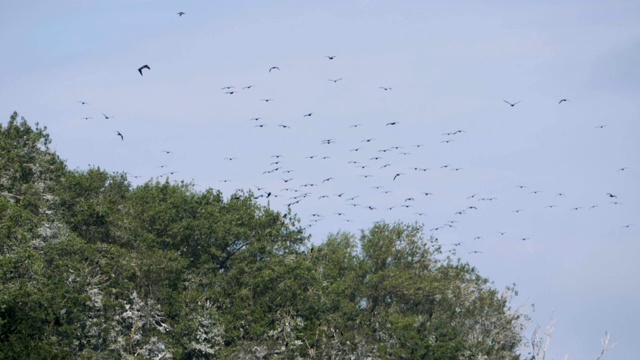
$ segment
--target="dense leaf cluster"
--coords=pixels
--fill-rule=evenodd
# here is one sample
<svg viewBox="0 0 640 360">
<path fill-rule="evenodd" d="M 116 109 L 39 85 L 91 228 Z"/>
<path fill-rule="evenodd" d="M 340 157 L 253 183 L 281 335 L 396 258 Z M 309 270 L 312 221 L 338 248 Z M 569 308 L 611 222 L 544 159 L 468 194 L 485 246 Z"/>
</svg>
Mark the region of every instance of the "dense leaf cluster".
<svg viewBox="0 0 640 360">
<path fill-rule="evenodd" d="M 424 239 L 419 225 L 377 223 L 359 235 L 338 232 L 318 246 L 312 246 L 294 214 L 278 212 L 256 203 L 251 193 L 238 192 L 225 199 L 218 190 L 194 191 L 192 184 L 151 181 L 134 188 L 123 174 L 110 174 L 98 168 L 71 171 L 49 148 L 50 140 L 45 128 L 31 127 L 14 113 L 5 127 L 0 125 L 0 359 L 118 359 L 306 358 L 361 359 L 516 359 L 521 340 L 521 315 L 510 308 L 511 288 L 501 294 L 470 266 L 442 256 L 436 239 Z"/>
</svg>

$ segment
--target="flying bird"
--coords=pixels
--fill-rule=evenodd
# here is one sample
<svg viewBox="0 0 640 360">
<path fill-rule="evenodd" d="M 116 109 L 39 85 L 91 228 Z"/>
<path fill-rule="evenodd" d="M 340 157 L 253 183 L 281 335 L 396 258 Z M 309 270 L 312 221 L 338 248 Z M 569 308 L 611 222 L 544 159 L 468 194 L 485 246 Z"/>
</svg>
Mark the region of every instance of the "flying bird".
<svg viewBox="0 0 640 360">
<path fill-rule="evenodd" d="M 504 102 L 508 104 L 512 107 L 513 107 L 521 101 L 518 101 L 514 103 L 512 103 L 506 100 L 503 100 Z"/>
<path fill-rule="evenodd" d="M 138 72 L 139 72 L 142 77 L 143 75 L 143 69 L 145 69 L 150 70 L 150 69 L 149 65 L 146 65 L 146 64 L 138 68 Z"/>
<path fill-rule="evenodd" d="M 272 70 L 280 70 L 280 68 L 276 66 L 272 66 L 269 70 L 270 73 Z"/>
<path fill-rule="evenodd" d="M 396 173 L 394 177 L 393 178 L 394 182 L 396 179 L 396 178 L 402 175 L 404 175 L 404 173 Z"/>
<path fill-rule="evenodd" d="M 91 105 L 87 102 L 83 101 L 77 101 L 82 104 L 80 105 Z"/>
<path fill-rule="evenodd" d="M 333 82 L 336 83 L 344 78 L 339 78 L 337 79 L 328 79 L 328 80 Z"/>
<path fill-rule="evenodd" d="M 120 133 L 122 132 L 117 131 L 116 130 L 117 136 L 120 136 L 122 141 L 124 140 L 124 138 L 122 134 Z"/>
<path fill-rule="evenodd" d="M 392 90 L 392 88 L 390 87 L 381 87 L 383 86 L 379 87 L 381 89 L 385 91 Z"/>
<path fill-rule="evenodd" d="M 332 60 L 337 57 L 334 55 L 332 56 L 326 56 L 326 58 L 330 59 L 328 60 Z"/>
<path fill-rule="evenodd" d="M 109 116 L 103 113 L 102 116 L 103 114 L 104 118 L 108 120 L 108 119 L 116 117 L 114 116 Z"/>
<path fill-rule="evenodd" d="M 398 122 L 390 122 L 385 125 L 387 126 L 392 126 L 398 124 Z"/>
<path fill-rule="evenodd" d="M 176 14 L 180 15 L 178 16 L 181 17 L 187 13 L 181 11 Z"/>
<path fill-rule="evenodd" d="M 561 104 L 563 102 L 568 102 L 569 100 L 565 98 L 561 99 L 560 99 L 558 103 L 559 104 Z"/>
</svg>

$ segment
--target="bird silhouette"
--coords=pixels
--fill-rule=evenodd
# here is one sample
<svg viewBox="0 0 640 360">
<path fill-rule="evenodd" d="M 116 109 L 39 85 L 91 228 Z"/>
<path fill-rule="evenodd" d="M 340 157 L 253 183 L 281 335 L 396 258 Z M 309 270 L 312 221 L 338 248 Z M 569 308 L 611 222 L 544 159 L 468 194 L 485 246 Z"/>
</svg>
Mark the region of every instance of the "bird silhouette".
<svg viewBox="0 0 640 360">
<path fill-rule="evenodd" d="M 396 179 L 396 178 L 402 175 L 404 175 L 404 173 L 396 173 L 393 178 L 394 182 Z"/>
<path fill-rule="evenodd" d="M 336 83 L 344 78 L 339 78 L 337 79 L 328 79 L 328 80 L 333 82 Z"/>
<path fill-rule="evenodd" d="M 390 87 L 381 87 L 383 86 L 379 87 L 379 89 L 381 89 L 385 91 L 392 90 L 392 88 Z"/>
<path fill-rule="evenodd" d="M 91 105 L 87 102 L 83 101 L 76 101 L 78 102 L 82 105 Z"/>
<path fill-rule="evenodd" d="M 180 15 L 178 16 L 181 17 L 187 13 L 181 11 L 176 14 Z"/>
<path fill-rule="evenodd" d="M 271 66 L 273 67 L 269 68 L 269 72 L 271 72 L 273 70 L 280 70 L 280 68 L 276 66 Z"/>
<path fill-rule="evenodd" d="M 122 141 L 124 140 L 124 137 L 121 132 L 117 131 L 116 130 L 117 136 L 120 136 Z"/>
<path fill-rule="evenodd" d="M 565 98 L 561 99 L 560 99 L 558 103 L 559 104 L 563 103 L 564 102 L 568 102 L 569 100 Z"/>
<path fill-rule="evenodd" d="M 108 119 L 115 118 L 115 116 L 109 116 L 103 113 L 104 114 L 102 114 L 104 118 L 108 120 Z"/>
<path fill-rule="evenodd" d="M 145 69 L 150 70 L 150 69 L 149 65 L 146 65 L 146 64 L 138 68 L 138 72 L 139 72 L 142 77 L 143 75 L 143 69 Z"/>
<path fill-rule="evenodd" d="M 518 101 L 514 103 L 512 103 L 506 100 L 503 100 L 504 102 L 508 104 L 512 107 L 513 107 L 521 101 Z"/>
<path fill-rule="evenodd" d="M 336 56 L 334 55 L 330 56 L 324 56 L 330 60 L 332 60 L 336 58 Z"/>
</svg>

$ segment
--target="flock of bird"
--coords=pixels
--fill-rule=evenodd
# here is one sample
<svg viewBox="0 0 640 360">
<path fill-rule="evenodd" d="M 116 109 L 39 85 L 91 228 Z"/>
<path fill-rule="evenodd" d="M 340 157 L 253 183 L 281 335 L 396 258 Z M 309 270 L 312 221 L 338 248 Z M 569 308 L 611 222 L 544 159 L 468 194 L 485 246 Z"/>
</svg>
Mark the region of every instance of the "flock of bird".
<svg viewBox="0 0 640 360">
<path fill-rule="evenodd" d="M 371 212 L 380 217 L 390 217 L 389 212 L 401 209 L 412 212 L 413 216 L 424 217 L 428 215 L 427 209 L 434 206 L 432 200 L 438 196 L 431 191 L 397 195 L 403 187 L 401 183 L 404 179 L 439 172 L 458 173 L 464 171 L 462 167 L 446 164 L 431 166 L 424 165 L 424 154 L 420 152 L 426 144 L 409 144 L 389 146 L 375 146 L 381 141 L 372 136 L 366 129 L 372 127 L 395 129 L 403 126 L 402 121 L 396 120 L 378 124 L 364 123 L 344 124 L 343 134 L 349 132 L 349 137 L 359 136 L 360 140 L 344 144 L 340 138 L 317 138 L 317 144 L 329 150 L 339 144 L 342 148 L 321 154 L 300 154 L 299 149 L 292 147 L 290 154 L 269 154 L 263 169 L 256 170 L 253 178 L 243 180 L 258 183 L 251 189 L 256 199 L 267 202 L 269 206 L 279 205 L 285 214 L 288 207 L 300 215 L 308 228 L 330 217 L 349 223 L 354 221 L 350 214 L 357 210 Z M 464 216 L 481 211 L 484 204 L 495 202 L 498 198 L 489 194 L 474 193 L 465 195 L 467 204 L 451 214 L 449 220 L 429 229 L 432 234 L 445 229 L 454 229 L 463 222 Z M 550 202 L 543 207 L 550 211 L 562 207 L 569 211 L 581 211 L 583 207 L 566 205 L 564 192 L 559 191 L 545 198 Z M 255 116 L 248 119 L 247 128 L 261 129 L 273 127 L 289 131 L 296 127 L 289 123 L 270 123 L 261 116 Z M 305 169 L 318 167 L 318 161 L 330 162 L 329 167 L 337 170 L 335 174 L 310 181 L 304 174 Z M 463 129 L 455 129 L 441 134 L 440 146 L 454 146 L 449 144 L 461 141 L 469 132 Z M 241 92 L 252 91 L 256 87 L 252 84 L 243 86 L 227 85 L 220 87 L 222 96 L 238 96 Z M 530 189 L 526 184 L 513 184 L 513 192 L 525 192 L 531 196 L 545 196 L 540 189 Z M 354 191 L 352 185 L 347 191 L 332 185 L 338 178 L 347 179 L 347 183 L 360 183 L 363 191 Z M 330 213 L 308 210 L 312 208 L 321 208 L 320 204 L 332 198 L 337 207 Z M 616 193 L 601 193 L 600 200 L 608 200 L 608 206 L 622 205 Z M 401 168 L 391 160 L 399 157 L 412 158 L 417 165 Z M 179 171 L 170 169 L 168 164 L 157 165 L 162 172 L 153 176 L 162 177 L 175 175 Z M 269 77 L 276 77 L 287 68 L 271 65 L 264 68 Z M 505 236 L 511 232 L 497 228 L 493 234 L 468 239 L 475 244 L 486 236 Z M 292 158 L 306 162 L 303 168 L 290 168 L 287 161 Z M 340 86 L 340 82 L 346 81 L 344 77 L 327 78 L 331 86 Z M 240 163 L 242 159 L 231 154 L 220 159 L 227 162 Z M 152 70 L 148 63 L 137 68 L 140 77 Z M 380 85 L 374 90 L 383 93 L 393 92 L 393 87 Z M 322 61 L 339 62 L 341 57 L 327 54 Z M 316 113 L 311 111 L 300 114 L 300 119 L 314 118 Z M 515 108 L 521 101 L 502 100 L 508 107 Z M 571 100 L 564 98 L 558 100 L 557 106 L 569 106 Z M 513 238 L 522 241 L 531 241 L 531 236 L 520 234 Z M 115 135 L 123 142 L 126 138 L 121 130 L 115 130 Z M 510 211 L 514 214 L 527 213 L 525 208 L 517 208 Z M 476 248 L 466 252 L 470 254 L 483 254 L 482 250 Z M 273 98 L 265 97 L 258 100 L 266 103 L 275 102 Z M 454 251 L 464 242 L 454 242 L 450 251 Z M 331 155 L 338 151 L 343 152 L 338 161 Z M 583 208 L 589 210 L 599 208 L 598 203 Z M 234 183 L 233 179 L 220 179 L 220 183 Z M 101 113 L 105 121 L 116 117 Z M 174 154 L 174 150 L 160 150 L 166 155 Z M 621 229 L 629 228 L 635 224 L 620 224 Z M 83 100 L 77 102 L 83 106 L 92 105 Z M 82 120 L 92 120 L 92 116 L 84 116 Z M 135 179 L 143 176 L 127 173 Z M 623 167 L 617 170 L 622 173 L 629 168 Z M 309 205 L 299 212 L 300 206 L 305 204 Z M 388 206 L 379 204 L 390 202 L 395 204 Z M 604 124 L 595 128 L 603 129 L 608 125 Z M 378 201 L 379 196 L 385 197 L 385 201 Z M 398 184 L 393 190 L 389 184 Z M 179 18 L 187 14 L 178 12 Z"/>
</svg>

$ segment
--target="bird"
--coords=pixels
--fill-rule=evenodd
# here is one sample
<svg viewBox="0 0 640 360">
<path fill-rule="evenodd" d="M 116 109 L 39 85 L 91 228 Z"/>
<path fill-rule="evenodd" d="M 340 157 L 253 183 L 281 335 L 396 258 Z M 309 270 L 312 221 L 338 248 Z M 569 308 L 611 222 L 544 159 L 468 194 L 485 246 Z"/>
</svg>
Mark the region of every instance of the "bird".
<svg viewBox="0 0 640 360">
<path fill-rule="evenodd" d="M 394 182 L 396 179 L 396 178 L 402 175 L 404 175 L 404 173 L 396 173 L 393 178 Z"/>
<path fill-rule="evenodd" d="M 304 117 L 310 117 L 314 114 L 312 113 L 307 113 L 302 116 Z"/>
<path fill-rule="evenodd" d="M 469 252 L 469 254 L 481 254 L 484 252 L 476 250 L 474 251 Z"/>
<path fill-rule="evenodd" d="M 187 13 L 181 11 L 176 14 L 180 15 L 178 16 L 181 17 Z"/>
<path fill-rule="evenodd" d="M 273 99 L 261 99 L 261 101 L 268 102 L 273 101 Z"/>
<path fill-rule="evenodd" d="M 84 117 L 80 119 L 85 120 L 94 119 L 92 117 Z"/>
<path fill-rule="evenodd" d="M 513 107 L 521 101 L 518 101 L 514 103 L 512 103 L 506 100 L 503 100 L 504 102 L 508 104 L 512 107 Z"/>
<path fill-rule="evenodd" d="M 355 128 L 363 125 L 361 124 L 355 124 L 348 126 L 351 128 Z"/>
<path fill-rule="evenodd" d="M 559 104 L 561 104 L 563 102 L 568 102 L 569 100 L 565 98 L 561 99 L 560 99 L 558 103 Z"/>
<path fill-rule="evenodd" d="M 257 121 L 263 118 L 259 117 L 255 117 L 248 120 L 253 121 Z"/>
<path fill-rule="evenodd" d="M 103 115 L 106 120 L 107 118 L 107 120 L 111 118 L 115 118 L 115 116 L 109 116 L 103 113 L 102 115 Z"/>
<path fill-rule="evenodd" d="M 269 68 L 269 72 L 271 72 L 273 70 L 280 70 L 280 68 L 276 66 L 271 66 L 273 67 Z"/>
<path fill-rule="evenodd" d="M 222 87 L 221 90 L 229 90 L 235 87 L 233 86 L 224 86 L 226 87 Z"/>
<path fill-rule="evenodd" d="M 398 122 L 390 122 L 385 124 L 387 125 L 385 126 L 392 126 L 398 124 Z"/>
<path fill-rule="evenodd" d="M 594 128 L 600 128 L 601 129 L 608 126 L 609 125 L 604 124 L 606 125 L 599 125 Z"/>
<path fill-rule="evenodd" d="M 332 60 L 336 58 L 336 56 L 334 55 L 330 56 L 324 56 L 330 60 Z"/>
<path fill-rule="evenodd" d="M 120 133 L 122 132 L 117 131 L 116 130 L 117 136 L 120 136 L 122 141 L 124 140 L 124 138 L 122 134 Z"/>
<path fill-rule="evenodd" d="M 242 89 L 244 90 L 245 89 L 250 89 L 255 85 L 248 85 L 246 87 L 245 85 Z"/>
<path fill-rule="evenodd" d="M 328 79 L 328 80 L 333 82 L 336 83 L 344 78 L 339 78 L 337 79 Z"/>
<path fill-rule="evenodd" d="M 611 193 L 607 193 L 608 197 L 613 198 L 617 198 L 617 196 Z"/>
<path fill-rule="evenodd" d="M 77 101 L 82 104 L 80 105 L 91 105 L 87 102 L 83 101 Z"/>
<path fill-rule="evenodd" d="M 162 150 L 162 152 L 166 154 L 170 154 L 174 152 L 172 151 L 166 150 Z"/>
<path fill-rule="evenodd" d="M 235 91 L 227 91 L 229 92 L 225 92 L 225 94 L 233 95 L 233 94 L 237 92 Z"/>
<path fill-rule="evenodd" d="M 150 69 L 149 65 L 146 65 L 146 64 L 138 68 L 138 72 L 139 72 L 142 77 L 143 75 L 143 69 L 145 69 L 150 70 Z"/>
<path fill-rule="evenodd" d="M 392 88 L 390 87 L 385 87 L 382 86 L 378 88 L 381 89 L 385 91 L 392 90 Z"/>
</svg>

